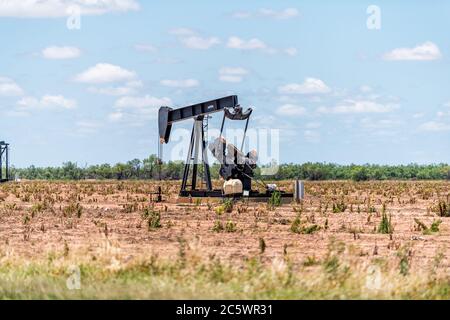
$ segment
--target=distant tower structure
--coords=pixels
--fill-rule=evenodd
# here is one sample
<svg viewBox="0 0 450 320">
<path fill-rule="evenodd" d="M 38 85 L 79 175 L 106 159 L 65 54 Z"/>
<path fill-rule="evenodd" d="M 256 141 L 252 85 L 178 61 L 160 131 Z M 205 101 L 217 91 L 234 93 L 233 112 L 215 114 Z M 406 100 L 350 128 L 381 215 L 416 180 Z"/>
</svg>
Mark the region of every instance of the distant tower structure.
<svg viewBox="0 0 450 320">
<path fill-rule="evenodd" d="M 9 161 L 9 143 L 5 143 L 5 141 L 0 141 L 0 182 L 5 182 L 10 180 Z"/>
</svg>

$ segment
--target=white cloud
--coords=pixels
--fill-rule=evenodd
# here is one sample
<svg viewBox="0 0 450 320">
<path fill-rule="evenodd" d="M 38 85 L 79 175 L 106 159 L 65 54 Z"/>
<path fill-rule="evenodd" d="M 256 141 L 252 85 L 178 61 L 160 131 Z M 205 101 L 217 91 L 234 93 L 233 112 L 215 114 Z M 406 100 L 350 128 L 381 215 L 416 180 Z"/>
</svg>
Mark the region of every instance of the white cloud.
<svg viewBox="0 0 450 320">
<path fill-rule="evenodd" d="M 183 60 L 175 58 L 167 57 L 159 57 L 152 60 L 152 62 L 156 64 L 167 64 L 165 65 L 176 64 L 181 63 Z"/>
<path fill-rule="evenodd" d="M 185 88 L 197 87 L 199 84 L 198 80 L 194 79 L 183 79 L 181 80 L 162 80 L 160 81 L 161 85 L 168 86 L 168 87 Z"/>
<path fill-rule="evenodd" d="M 232 15 L 233 18 L 240 19 L 244 19 L 252 17 L 252 14 L 250 12 L 242 11 L 237 11 L 239 12 L 234 12 Z"/>
<path fill-rule="evenodd" d="M 266 50 L 270 48 L 264 43 L 264 42 L 259 39 L 255 38 L 252 38 L 248 40 L 245 40 L 235 36 L 233 36 L 228 38 L 227 47 L 229 48 L 243 50 Z"/>
<path fill-rule="evenodd" d="M 114 106 L 116 110 L 108 115 L 109 121 L 127 123 L 132 126 L 140 126 L 145 124 L 148 120 L 156 118 L 158 110 L 161 106 L 170 106 L 172 103 L 171 99 L 166 97 L 159 98 L 148 95 L 144 96 L 129 96 L 123 97 L 117 100 Z"/>
<path fill-rule="evenodd" d="M 136 72 L 127 70 L 121 67 L 110 64 L 104 63 L 99 63 L 83 72 L 79 74 L 75 77 L 75 81 L 85 83 L 90 83 L 94 84 L 103 83 L 124 81 L 131 80 L 136 77 Z"/>
<path fill-rule="evenodd" d="M 320 142 L 320 139 L 321 137 L 319 132 L 311 130 L 305 130 L 304 133 L 305 140 L 309 142 L 315 143 Z"/>
<path fill-rule="evenodd" d="M 336 106 L 330 108 L 322 107 L 318 108 L 318 112 L 321 113 L 347 114 L 356 113 L 386 113 L 395 110 L 398 106 L 397 104 L 389 103 L 384 104 L 368 100 L 355 100 L 349 99 L 344 101 Z"/>
<path fill-rule="evenodd" d="M 157 48 L 155 46 L 148 44 L 136 44 L 134 47 L 136 51 L 151 53 L 153 53 L 157 51 Z"/>
<path fill-rule="evenodd" d="M 287 55 L 292 56 L 296 56 L 298 54 L 298 50 L 296 48 L 292 47 L 284 49 L 284 51 Z"/>
<path fill-rule="evenodd" d="M 192 49 L 196 49 L 205 50 L 210 48 L 211 47 L 220 43 L 220 40 L 216 37 L 209 37 L 205 38 L 198 36 L 189 36 L 180 39 L 181 43 L 186 47 Z"/>
<path fill-rule="evenodd" d="M 299 13 L 298 9 L 294 8 L 288 8 L 281 10 L 276 10 L 264 8 L 260 8 L 256 13 L 249 12 L 247 11 L 242 11 L 234 12 L 232 15 L 233 18 L 240 19 L 245 19 L 255 17 L 261 17 L 277 19 L 288 19 L 296 17 L 300 14 Z"/>
<path fill-rule="evenodd" d="M 196 32 L 191 29 L 187 28 L 174 28 L 169 31 L 170 34 L 178 36 L 188 36 L 196 34 Z"/>
<path fill-rule="evenodd" d="M 409 60 L 426 61 L 440 59 L 442 55 L 437 45 L 432 42 L 428 41 L 413 48 L 398 48 L 386 53 L 383 57 L 384 60 L 399 61 L 411 61 Z"/>
<path fill-rule="evenodd" d="M 247 70 L 241 67 L 222 67 L 219 71 L 219 79 L 220 81 L 237 83 L 242 81 L 244 76 L 248 74 Z"/>
<path fill-rule="evenodd" d="M 104 95 L 117 96 L 132 95 L 134 94 L 138 91 L 139 87 L 140 89 L 143 85 L 142 81 L 136 80 L 134 81 L 130 81 L 121 86 L 115 87 L 90 87 L 89 86 L 88 91 L 95 94 L 100 94 Z"/>
<path fill-rule="evenodd" d="M 294 83 L 289 84 L 279 87 L 278 91 L 282 94 L 321 94 L 330 92 L 330 89 L 322 80 L 314 78 L 306 78 L 304 82 L 300 84 Z"/>
<path fill-rule="evenodd" d="M 68 99 L 61 95 L 45 95 L 39 99 L 32 97 L 25 97 L 21 99 L 17 102 L 17 106 L 21 109 L 74 109 L 77 105 L 76 100 Z"/>
<path fill-rule="evenodd" d="M 277 109 L 276 112 L 278 115 L 287 116 L 301 116 L 306 114 L 306 110 L 304 107 L 292 104 L 284 104 Z"/>
<path fill-rule="evenodd" d="M 370 86 L 366 85 L 361 85 L 363 86 L 359 86 L 361 87 L 359 88 L 362 93 L 368 93 L 372 92 L 372 88 Z"/>
<path fill-rule="evenodd" d="M 81 51 L 77 47 L 65 46 L 52 46 L 46 48 L 42 50 L 42 56 L 47 59 L 72 59 L 77 58 L 81 55 Z"/>
<path fill-rule="evenodd" d="M 377 129 L 377 130 L 382 129 L 388 129 L 397 127 L 402 125 L 403 123 L 402 121 L 394 119 L 383 119 L 377 120 L 368 118 L 364 118 L 362 119 L 361 119 L 360 123 L 363 128 L 372 130 Z"/>
<path fill-rule="evenodd" d="M 96 133 L 101 126 L 102 126 L 101 123 L 91 121 L 87 120 L 88 121 L 77 121 L 75 124 L 77 128 L 77 132 L 80 134 L 89 134 Z"/>
<path fill-rule="evenodd" d="M 130 95 L 136 93 L 136 89 L 124 86 L 123 86 L 119 87 L 108 87 L 104 88 L 90 87 L 89 86 L 88 91 L 95 94 L 108 95 L 113 96 L 117 96 Z"/>
<path fill-rule="evenodd" d="M 115 104 L 115 108 L 133 108 L 137 109 L 150 108 L 158 108 L 161 106 L 166 106 L 171 104 L 171 100 L 165 97 L 163 98 L 158 98 L 147 95 L 140 97 L 129 96 L 123 97 L 117 100 Z"/>
<path fill-rule="evenodd" d="M 122 118 L 123 120 L 124 115 L 123 113 L 119 111 L 120 112 L 114 112 L 108 115 L 108 119 L 113 122 L 117 122 L 121 120 Z"/>
<path fill-rule="evenodd" d="M 201 37 L 198 33 L 191 29 L 185 28 L 176 28 L 169 31 L 169 33 L 178 37 L 178 39 L 182 44 L 184 46 L 191 49 L 206 50 L 212 47 L 221 43 L 220 39 L 216 37 Z"/>
<path fill-rule="evenodd" d="M 437 114 L 438 117 L 445 117 L 450 116 L 450 111 L 438 111 Z"/>
<path fill-rule="evenodd" d="M 430 121 L 425 123 L 424 123 L 419 126 L 419 130 L 424 131 L 438 132 L 443 131 L 450 131 L 450 124 L 443 123 L 443 122 Z"/>
<path fill-rule="evenodd" d="M 321 127 L 321 123 L 317 122 L 310 122 L 306 124 L 306 128 L 311 129 L 316 129 L 320 127 Z"/>
<path fill-rule="evenodd" d="M 24 94 L 24 92 L 22 88 L 16 83 L 11 79 L 6 77 L 0 77 L 0 96 L 19 96 Z"/>
<path fill-rule="evenodd" d="M 278 19 L 287 19 L 296 17 L 299 15 L 299 11 L 295 8 L 287 8 L 283 10 L 279 11 L 274 10 L 270 9 L 263 8 L 259 10 L 259 14 L 264 17 L 268 17 Z"/>
<path fill-rule="evenodd" d="M 24 0 L 20 1 L 16 0 L 2 0 L 0 3 L 0 16 L 5 17 L 36 18 L 53 18 L 69 16 L 71 12 L 70 8 L 79 7 L 81 15 L 100 15 L 112 12 L 123 12 L 139 10 L 139 5 L 137 1 L 133 0 Z"/>
</svg>

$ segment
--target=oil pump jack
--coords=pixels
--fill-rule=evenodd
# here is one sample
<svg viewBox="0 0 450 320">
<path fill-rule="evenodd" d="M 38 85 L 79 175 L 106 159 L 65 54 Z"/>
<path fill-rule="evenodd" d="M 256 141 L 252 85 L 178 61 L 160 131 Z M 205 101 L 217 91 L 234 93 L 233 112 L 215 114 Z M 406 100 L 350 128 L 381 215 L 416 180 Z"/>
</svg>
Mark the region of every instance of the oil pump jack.
<svg viewBox="0 0 450 320">
<path fill-rule="evenodd" d="M 0 141 L 0 183 L 9 181 L 10 179 L 9 164 L 9 144 L 4 141 Z"/>
<path fill-rule="evenodd" d="M 244 111 L 238 103 L 238 98 L 236 94 L 221 98 L 175 109 L 163 105 L 159 110 L 159 138 L 161 146 L 169 141 L 172 125 L 177 122 L 193 119 L 194 121 L 189 144 L 187 159 L 185 164 L 181 187 L 179 195 L 183 197 L 229 197 L 238 198 L 242 197 L 257 198 L 268 198 L 276 191 L 275 185 L 267 185 L 254 178 L 254 171 L 257 165 L 257 151 L 253 150 L 244 155 L 242 151 L 252 109 L 250 108 Z M 219 174 L 225 181 L 222 189 L 213 189 L 207 153 L 207 136 L 205 132 L 208 128 L 208 119 L 212 113 L 224 112 L 219 136 L 209 147 L 210 151 L 218 160 L 220 164 Z M 240 149 L 225 140 L 222 135 L 226 119 L 233 121 L 245 121 L 244 135 Z M 203 165 L 203 177 L 205 188 L 201 189 L 197 186 L 198 164 Z M 260 192 L 252 189 L 252 180 L 264 185 L 265 192 Z M 293 194 L 280 191 L 281 197 L 293 197 Z M 199 160 L 199 150 L 201 155 L 201 164 Z"/>
</svg>

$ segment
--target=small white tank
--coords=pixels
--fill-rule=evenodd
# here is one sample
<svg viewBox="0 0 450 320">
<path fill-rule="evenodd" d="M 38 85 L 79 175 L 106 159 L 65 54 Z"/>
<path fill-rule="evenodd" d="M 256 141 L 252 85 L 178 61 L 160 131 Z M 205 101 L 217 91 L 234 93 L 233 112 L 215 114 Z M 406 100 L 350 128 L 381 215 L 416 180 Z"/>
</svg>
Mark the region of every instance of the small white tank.
<svg viewBox="0 0 450 320">
<path fill-rule="evenodd" d="M 236 194 L 242 194 L 243 190 L 243 186 L 241 181 L 238 179 L 231 179 L 227 181 L 226 180 L 223 186 L 224 193 L 225 195 Z"/>
</svg>

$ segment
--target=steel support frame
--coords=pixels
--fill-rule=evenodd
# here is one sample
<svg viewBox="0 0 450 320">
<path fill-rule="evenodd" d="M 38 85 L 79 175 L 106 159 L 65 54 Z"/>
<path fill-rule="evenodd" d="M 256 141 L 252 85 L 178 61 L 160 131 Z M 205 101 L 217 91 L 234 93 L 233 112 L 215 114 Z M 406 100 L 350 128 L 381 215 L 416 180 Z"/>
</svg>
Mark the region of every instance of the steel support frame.
<svg viewBox="0 0 450 320">
<path fill-rule="evenodd" d="M 10 176 L 9 167 L 9 145 L 8 143 L 0 142 L 0 182 L 10 181 L 9 180 Z M 5 171 L 3 171 L 3 166 L 5 166 Z M 5 162 L 3 162 L 3 159 L 5 159 Z"/>
<path fill-rule="evenodd" d="M 207 147 L 206 145 L 204 128 L 203 124 L 204 116 L 197 116 L 194 120 L 188 152 L 184 170 L 182 183 L 180 192 L 180 196 L 184 196 L 188 195 L 190 191 L 197 191 L 197 176 L 199 160 L 199 151 L 201 151 L 201 163 L 204 169 L 203 178 L 206 185 L 206 191 L 212 191 L 212 185 L 209 164 L 207 154 Z M 192 164 L 192 171 L 191 184 L 188 186 L 189 175 Z M 191 190 L 187 190 L 189 186 Z"/>
</svg>

